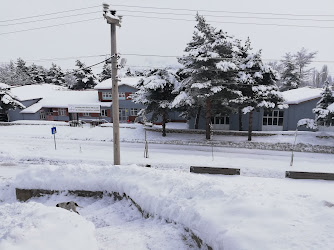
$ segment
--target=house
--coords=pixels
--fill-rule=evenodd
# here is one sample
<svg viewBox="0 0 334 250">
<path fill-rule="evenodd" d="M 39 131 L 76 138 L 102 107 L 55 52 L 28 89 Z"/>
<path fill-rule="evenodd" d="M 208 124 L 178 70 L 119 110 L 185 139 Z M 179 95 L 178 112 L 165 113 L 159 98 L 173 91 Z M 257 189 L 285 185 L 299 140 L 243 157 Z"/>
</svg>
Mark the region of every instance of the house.
<svg viewBox="0 0 334 250">
<path fill-rule="evenodd" d="M 137 91 L 136 84 L 143 78 L 139 77 L 129 77 L 125 78 L 121 78 L 118 84 L 119 104 L 119 122 L 134 122 L 137 116 L 139 111 L 144 108 L 144 106 L 133 102 L 131 96 L 133 94 Z M 98 98 L 99 102 L 104 103 L 112 103 L 112 80 L 108 79 L 96 85 L 94 89 L 98 91 Z"/>
<path fill-rule="evenodd" d="M 112 116 L 111 79 L 97 85 L 95 90 L 71 91 L 66 88 L 59 86 L 47 84 L 35 85 L 27 85 L 19 87 L 13 87 L 12 92 L 26 108 L 22 110 L 16 109 L 9 112 L 9 121 L 22 120 L 41 120 L 66 121 L 79 120 L 89 122 L 97 121 L 112 122 Z M 124 78 L 119 84 L 120 122 L 125 122 L 134 121 L 138 112 L 144 106 L 136 104 L 131 101 L 131 94 L 136 91 L 134 86 L 139 79 L 129 78 Z M 77 111 L 81 107 L 86 107 L 85 112 Z M 97 111 L 93 111 L 95 107 L 99 107 Z M 88 113 L 87 108 L 90 108 L 92 111 Z"/>
<path fill-rule="evenodd" d="M 296 130 L 298 121 L 305 118 L 314 119 L 315 116 L 312 110 L 320 99 L 323 90 L 309 87 L 305 87 L 283 92 L 282 93 L 285 103 L 289 105 L 288 109 L 278 110 L 273 110 L 269 112 L 262 110 L 253 112 L 253 117 L 252 126 L 254 131 L 281 131 Z M 220 130 L 239 130 L 239 114 L 231 114 L 224 116 L 216 116 L 211 118 L 213 129 Z M 241 118 L 242 120 L 242 130 L 247 131 L 248 129 L 248 122 L 249 114 L 243 114 Z M 205 127 L 205 118 L 203 113 L 200 119 L 199 128 L 204 129 Z M 189 122 L 189 127 L 194 128 L 195 119 L 193 117 Z M 306 128 L 298 128 L 301 130 L 309 130 Z"/>
</svg>

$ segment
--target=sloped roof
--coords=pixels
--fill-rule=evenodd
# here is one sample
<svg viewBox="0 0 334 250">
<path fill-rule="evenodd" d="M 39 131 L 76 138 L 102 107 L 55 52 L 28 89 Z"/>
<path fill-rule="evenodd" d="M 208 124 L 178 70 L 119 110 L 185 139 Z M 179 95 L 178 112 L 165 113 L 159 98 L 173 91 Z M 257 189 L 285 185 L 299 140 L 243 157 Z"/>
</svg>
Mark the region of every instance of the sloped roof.
<svg viewBox="0 0 334 250">
<path fill-rule="evenodd" d="M 14 85 L 11 89 L 11 93 L 15 95 L 19 101 L 23 101 L 30 100 L 39 99 L 43 98 L 48 95 L 55 92 L 56 91 L 64 91 L 69 90 L 65 87 L 48 84 L 42 84 L 40 85 L 29 85 L 14 87 Z"/>
<path fill-rule="evenodd" d="M 131 87 L 136 88 L 136 86 L 141 79 L 143 79 L 143 77 L 124 77 L 126 78 L 121 78 L 119 82 L 118 83 L 119 86 L 123 85 L 127 85 Z M 109 79 L 97 84 L 97 85 L 93 88 L 97 90 L 108 89 L 112 89 L 112 83 L 111 79 Z"/>
<path fill-rule="evenodd" d="M 45 94 L 41 100 L 34 104 L 21 111 L 20 113 L 35 113 L 42 108 L 68 108 L 69 105 L 81 104 L 88 105 L 99 105 L 103 107 L 111 107 L 111 102 L 100 102 L 98 99 L 98 95 L 97 91 L 93 90 L 81 91 L 72 91 L 68 90 L 66 91 L 62 91 L 53 90 L 49 94 Z"/>
<path fill-rule="evenodd" d="M 284 97 L 286 105 L 287 104 L 298 104 L 303 102 L 312 100 L 318 98 L 320 98 L 323 91 L 323 89 L 318 88 L 304 87 L 302 88 L 300 88 L 286 91 L 282 92 L 283 97 Z"/>
</svg>

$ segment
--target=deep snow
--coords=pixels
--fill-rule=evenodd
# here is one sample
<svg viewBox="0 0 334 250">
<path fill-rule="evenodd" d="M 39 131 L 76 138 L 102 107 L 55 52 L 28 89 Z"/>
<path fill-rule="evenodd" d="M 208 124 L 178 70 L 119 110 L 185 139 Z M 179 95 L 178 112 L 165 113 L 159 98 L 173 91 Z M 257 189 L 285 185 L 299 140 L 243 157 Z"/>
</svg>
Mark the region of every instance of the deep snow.
<svg viewBox="0 0 334 250">
<path fill-rule="evenodd" d="M 132 143 L 121 143 L 121 163 L 126 166 L 112 167 L 112 127 L 94 128 L 87 126 L 80 128 L 74 128 L 57 124 L 57 150 L 55 150 L 51 133 L 51 128 L 54 124 L 46 125 L 20 125 L 0 127 L 0 135 L 2 139 L 0 146 L 0 210 L 5 206 L 21 206 L 15 200 L 14 187 L 39 187 L 60 189 L 75 188 L 124 192 L 155 217 L 145 220 L 129 201 L 114 202 L 112 198 L 105 198 L 98 200 L 60 195 L 31 199 L 44 205 L 45 216 L 39 219 L 52 223 L 55 227 L 62 225 L 48 220 L 49 207 L 53 212 L 56 203 L 73 199 L 84 208 L 78 210 L 83 218 L 95 224 L 95 235 L 100 249 L 187 249 L 193 244 L 183 227 L 188 227 L 208 244 L 217 249 L 305 249 L 330 249 L 334 244 L 331 234 L 333 230 L 334 196 L 329 190 L 333 189 L 334 182 L 326 181 L 294 180 L 284 179 L 284 171 L 289 170 L 301 170 L 327 172 L 334 172 L 333 154 L 295 153 L 294 166 L 290 167 L 291 152 L 242 149 L 219 147 L 212 148 L 208 146 L 193 146 L 166 144 L 180 141 L 201 141 L 204 135 L 168 134 L 166 138 L 162 138 L 159 132 L 148 132 L 149 143 L 149 158 L 143 158 L 144 144 L 144 130 L 138 125 L 121 125 L 121 140 Z M 190 165 L 241 168 L 241 176 L 223 176 L 201 175 L 189 173 Z M 318 144 L 322 142 L 333 143 L 333 138 L 316 138 L 310 133 L 301 133 L 299 140 Z M 293 133 L 289 135 L 277 135 L 273 137 L 256 137 L 257 140 L 266 141 L 282 140 L 293 141 Z M 31 207 L 31 217 L 24 222 L 29 225 L 35 221 L 37 215 Z M 216 136 L 214 140 L 230 138 L 242 141 L 246 137 Z M 12 220 L 20 218 L 6 210 L 3 214 Z M 167 224 L 163 219 L 172 220 L 178 224 Z M 0 242 L 8 241 L 6 236 L 0 236 Z M 80 216 L 64 210 L 71 217 Z M 23 223 L 14 227 L 23 228 L 27 226 Z M 21 244 L 23 238 L 17 238 L 17 244 Z M 151 164 L 153 168 L 143 168 L 147 164 Z M 39 233 L 40 227 L 36 227 L 34 232 Z M 84 224 L 79 225 L 84 228 L 88 230 Z"/>
</svg>

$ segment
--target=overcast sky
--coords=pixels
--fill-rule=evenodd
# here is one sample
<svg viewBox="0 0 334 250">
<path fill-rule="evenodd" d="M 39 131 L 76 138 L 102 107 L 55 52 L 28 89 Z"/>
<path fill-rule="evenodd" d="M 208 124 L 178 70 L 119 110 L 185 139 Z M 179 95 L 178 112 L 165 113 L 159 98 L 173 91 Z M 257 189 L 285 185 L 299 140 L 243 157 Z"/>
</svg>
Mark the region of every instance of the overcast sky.
<svg viewBox="0 0 334 250">
<path fill-rule="evenodd" d="M 135 56 L 129 54 L 146 55 L 181 56 L 186 45 L 191 39 L 195 24 L 194 17 L 196 10 L 203 15 L 212 26 L 223 30 L 234 36 L 243 40 L 250 37 L 254 49 L 262 49 L 264 60 L 279 60 L 287 52 L 295 52 L 304 47 L 310 51 L 318 51 L 315 66 L 320 69 L 323 64 L 327 64 L 332 75 L 334 74 L 334 0 L 282 0 L 278 1 L 258 0 L 235 0 L 231 1 L 215 0 L 153 0 L 119 0 L 111 1 L 89 0 L 59 0 L 55 1 L 39 0 L 1 0 L 0 7 L 0 62 L 5 63 L 20 57 L 29 62 L 49 67 L 52 61 L 66 69 L 74 68 L 75 59 L 63 60 L 58 58 L 81 58 L 88 66 L 104 59 L 102 55 L 110 53 L 110 28 L 102 17 L 102 2 L 108 2 L 119 14 L 124 16 L 122 26 L 117 32 L 117 42 L 118 50 L 127 60 L 127 64 L 140 68 L 147 65 L 154 66 L 163 66 L 169 63 L 176 63 L 175 59 L 167 57 Z M 59 25 L 55 27 L 39 29 L 40 27 Z M 96 73 L 100 71 L 101 66 L 95 68 Z M 56 12 L 61 12 L 55 15 L 45 15 Z M 298 27 L 296 26 L 315 26 L 319 27 Z M 44 61 L 36 61 L 40 59 L 52 59 Z M 134 6 L 149 7 L 153 8 L 139 8 Z M 253 13 L 271 13 L 266 15 Z M 25 17 L 39 16 L 33 19 Z M 307 20 L 289 20 L 291 19 L 309 19 Z M 71 24 L 61 25 L 70 22 L 76 22 Z M 260 24 L 276 24 L 274 25 L 258 25 Z"/>
</svg>

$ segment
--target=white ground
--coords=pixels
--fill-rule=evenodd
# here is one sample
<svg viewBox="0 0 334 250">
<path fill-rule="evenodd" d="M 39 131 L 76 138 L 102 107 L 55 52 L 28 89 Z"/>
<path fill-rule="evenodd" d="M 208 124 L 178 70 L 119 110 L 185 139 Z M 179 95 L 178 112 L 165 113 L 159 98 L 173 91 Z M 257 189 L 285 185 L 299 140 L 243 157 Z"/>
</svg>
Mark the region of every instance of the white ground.
<svg viewBox="0 0 334 250">
<path fill-rule="evenodd" d="M 183 141 L 194 142 L 203 140 L 203 135 L 168 134 L 166 138 L 162 138 L 159 133 L 148 132 L 149 146 L 149 158 L 144 158 L 144 144 L 134 142 L 144 140 L 144 131 L 141 126 L 127 125 L 121 128 L 121 165 L 136 164 L 140 166 L 151 164 L 153 169 L 132 166 L 120 168 L 118 179 L 110 179 L 104 186 L 97 181 L 108 177 L 100 174 L 99 169 L 104 172 L 112 168 L 112 127 L 96 128 L 74 128 L 55 123 L 45 125 L 20 125 L 0 127 L 0 216 L 5 216 L 14 222 L 26 218 L 22 223 L 12 223 L 13 227 L 0 227 L 0 250 L 3 244 L 12 243 L 12 249 L 27 241 L 19 229 L 27 230 L 36 218 L 60 226 L 51 219 L 49 214 L 58 212 L 52 208 L 59 202 L 74 200 L 83 207 L 78 209 L 81 216 L 72 213 L 68 213 L 75 222 L 87 235 L 91 234 L 87 220 L 95 225 L 95 235 L 99 249 L 187 249 L 194 245 L 184 227 L 190 228 L 207 243 L 215 248 L 234 249 L 330 249 L 334 244 L 332 235 L 334 222 L 334 197 L 332 191 L 334 183 L 327 181 L 313 181 L 284 179 L 285 170 L 334 172 L 334 156 L 329 154 L 295 153 L 294 166 L 290 167 L 291 152 L 266 151 L 213 147 L 203 146 L 191 146 L 167 144 L 157 144 Z M 62 177 L 38 170 L 63 168 L 62 172 L 70 177 L 72 170 L 73 179 L 68 179 L 73 188 L 79 183 L 78 178 L 91 187 L 103 187 L 107 189 L 123 188 L 115 191 L 125 192 L 147 211 L 157 216 L 146 220 L 129 201 L 114 202 L 112 198 L 106 198 L 99 200 L 58 195 L 32 199 L 41 204 L 44 217 L 37 213 L 29 212 L 32 217 L 20 216 L 30 209 L 15 201 L 14 188 L 18 186 L 52 185 L 65 187 Z M 188 173 L 190 166 L 241 167 L 241 177 L 196 175 Z M 300 142 L 325 145 L 334 145 L 332 138 L 323 139 L 317 138 L 311 133 L 302 132 L 297 138 Z M 271 137 L 254 137 L 256 141 L 271 142 L 285 141 L 293 144 L 293 132 Z M 215 136 L 214 140 L 246 140 L 246 137 L 237 137 Z M 57 125 L 57 150 L 55 150 L 51 127 Z M 41 245 L 52 244 L 52 239 L 47 237 L 39 238 Z M 26 173 L 14 182 L 16 175 L 31 169 L 35 170 Z M 34 233 L 41 231 L 43 227 L 35 226 Z M 177 224 L 167 223 L 162 219 L 174 220 Z M 16 208 L 18 215 L 8 212 Z M 93 244 L 93 240 L 85 236 L 86 240 Z M 71 242 L 69 249 L 75 249 Z M 81 236 L 73 233 L 75 238 Z"/>
</svg>

